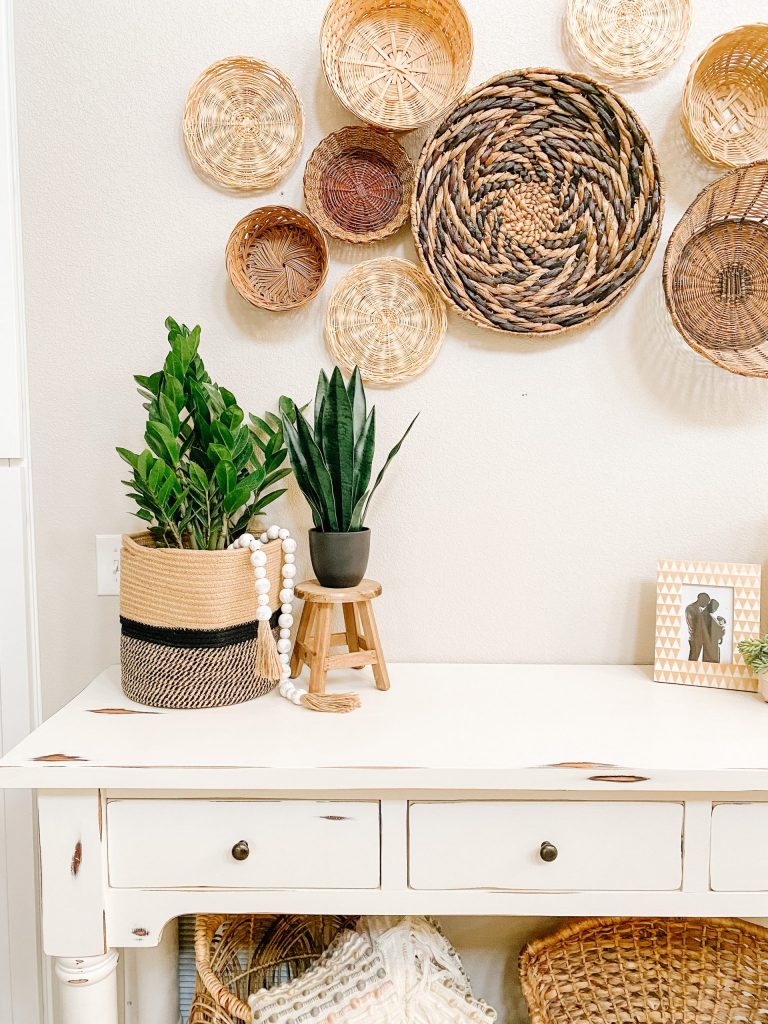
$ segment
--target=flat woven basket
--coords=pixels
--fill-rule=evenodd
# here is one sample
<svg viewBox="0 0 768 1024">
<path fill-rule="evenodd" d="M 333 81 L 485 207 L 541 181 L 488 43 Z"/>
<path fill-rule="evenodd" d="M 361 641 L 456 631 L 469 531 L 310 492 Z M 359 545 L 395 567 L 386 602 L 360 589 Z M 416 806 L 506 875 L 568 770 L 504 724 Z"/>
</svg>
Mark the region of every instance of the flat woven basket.
<svg viewBox="0 0 768 1024">
<path fill-rule="evenodd" d="M 278 206 L 265 206 L 256 209 L 239 221 L 230 235 L 226 249 L 226 265 L 232 284 L 241 296 L 255 306 L 275 311 L 287 310 L 305 304 L 319 292 L 327 276 L 329 257 L 327 243 L 320 227 L 312 218 L 290 207 Z"/>
<path fill-rule="evenodd" d="M 236 56 L 217 62 L 200 75 L 191 88 L 187 98 L 183 121 L 184 138 L 190 156 L 203 175 L 222 186 L 242 192 L 271 187 L 283 177 L 300 153 L 303 137 L 304 117 L 301 101 L 290 81 L 278 70 L 265 62 L 248 57 Z"/>
<path fill-rule="evenodd" d="M 768 24 L 757 23 L 734 28 L 716 38 L 696 59 L 689 70 L 682 97 L 681 116 L 683 127 L 692 146 L 700 156 L 715 166 L 729 168 L 768 158 Z"/>
<path fill-rule="evenodd" d="M 357 365 L 366 383 L 383 386 L 401 383 L 422 372 L 437 357 L 446 329 L 446 312 L 440 294 L 427 277 L 412 263 L 398 258 L 380 258 L 358 264 L 343 276 L 334 289 L 327 311 L 325 329 L 327 343 L 334 360 L 350 371 Z"/>
<path fill-rule="evenodd" d="M 657 244 L 663 215 L 662 181 L 652 141 L 632 109 L 607 87 L 575 73 L 539 69 L 508 72 L 493 78 L 464 97 L 424 145 L 417 167 L 412 213 L 413 241 L 426 269 L 446 299 L 462 316 L 482 327 L 517 334 L 552 334 L 592 321 L 618 302 L 627 292 L 651 258 Z"/>
<path fill-rule="evenodd" d="M 472 60 L 472 30 L 466 14 L 458 0 L 330 0 L 321 29 L 321 56 L 326 79 L 339 100 L 350 111 L 362 120 L 392 131 L 408 131 L 425 125 L 440 115 L 465 88 Z"/>
<path fill-rule="evenodd" d="M 568 0 L 566 24 L 570 39 L 583 58 L 604 76 L 619 80 L 629 80 L 650 78 L 673 64 L 682 51 L 691 24 L 691 0 Z"/>
<path fill-rule="evenodd" d="M 519 970 L 532 1024 L 709 1024 L 763 1024 L 768 1014 L 768 930 L 739 920 L 711 919 L 590 919 L 565 925 L 549 937 L 530 943 L 522 952 Z"/>
<path fill-rule="evenodd" d="M 666 302 L 676 328 L 691 347 L 722 368 L 744 376 L 768 377 L 768 162 L 759 162 L 730 172 L 704 189 L 683 216 L 670 237 L 665 254 L 663 279 Z"/>
<path fill-rule="evenodd" d="M 311 154 L 304 173 L 304 194 L 307 208 L 320 226 L 331 236 L 352 243 L 372 242 L 390 235 L 404 223 L 408 215 L 414 177 L 413 166 L 403 147 L 388 133 L 366 126 L 347 126 L 325 137 Z"/>
</svg>

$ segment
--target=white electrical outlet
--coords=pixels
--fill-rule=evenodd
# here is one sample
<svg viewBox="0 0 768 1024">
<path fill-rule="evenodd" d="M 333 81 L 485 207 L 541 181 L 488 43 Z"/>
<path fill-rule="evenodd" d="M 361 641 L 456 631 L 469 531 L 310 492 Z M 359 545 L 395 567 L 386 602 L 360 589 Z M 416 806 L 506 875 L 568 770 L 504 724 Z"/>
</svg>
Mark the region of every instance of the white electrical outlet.
<svg viewBox="0 0 768 1024">
<path fill-rule="evenodd" d="M 119 594 L 120 580 L 120 567 L 121 535 L 96 535 L 97 595 L 102 596 Z"/>
</svg>

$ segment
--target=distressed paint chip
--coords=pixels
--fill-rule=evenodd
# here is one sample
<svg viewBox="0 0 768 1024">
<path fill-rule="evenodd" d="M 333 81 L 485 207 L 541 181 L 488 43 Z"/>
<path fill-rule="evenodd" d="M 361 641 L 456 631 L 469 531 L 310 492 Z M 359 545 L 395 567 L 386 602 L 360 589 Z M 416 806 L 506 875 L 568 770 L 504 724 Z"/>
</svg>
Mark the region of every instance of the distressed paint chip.
<svg viewBox="0 0 768 1024">
<path fill-rule="evenodd" d="M 615 783 L 636 783 L 650 781 L 647 777 L 638 775 L 620 774 L 614 775 L 602 775 L 590 776 L 588 781 L 596 782 Z"/>
<path fill-rule="evenodd" d="M 88 709 L 89 713 L 97 714 L 116 715 L 155 715 L 161 713 L 157 711 L 142 710 L 126 708 L 99 708 L 95 709 Z"/>
<path fill-rule="evenodd" d="M 75 846 L 71 862 L 71 875 L 76 878 L 78 874 L 82 861 L 82 843 L 78 840 Z"/>
<path fill-rule="evenodd" d="M 594 770 L 613 770 L 618 769 L 619 766 L 613 764 L 584 761 L 567 761 L 544 765 L 545 768 L 564 768 Z"/>
<path fill-rule="evenodd" d="M 82 762 L 88 760 L 79 756 L 60 753 L 51 753 L 53 754 L 40 755 L 31 759 L 36 762 L 47 763 L 70 762 Z"/>
<path fill-rule="evenodd" d="M 137 927 L 132 930 L 132 935 L 139 937 L 145 937 L 149 936 L 150 932 L 145 928 L 141 927 Z"/>
<path fill-rule="evenodd" d="M 320 819 L 331 821 L 343 821 L 350 820 L 347 816 L 337 815 L 322 815 Z"/>
</svg>

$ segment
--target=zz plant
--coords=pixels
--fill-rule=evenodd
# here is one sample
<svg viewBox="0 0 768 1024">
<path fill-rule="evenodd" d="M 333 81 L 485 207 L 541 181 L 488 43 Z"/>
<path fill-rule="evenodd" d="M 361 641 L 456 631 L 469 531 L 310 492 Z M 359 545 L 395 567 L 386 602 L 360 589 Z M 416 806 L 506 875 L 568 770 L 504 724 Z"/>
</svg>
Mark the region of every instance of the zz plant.
<svg viewBox="0 0 768 1024">
<path fill-rule="evenodd" d="M 188 328 L 169 317 L 166 321 L 170 350 L 161 370 L 148 376 L 135 376 L 147 415 L 144 437 L 147 447 L 138 454 L 122 447 L 116 450 L 132 470 L 130 479 L 123 481 L 138 508 L 135 514 L 144 521 L 158 546 L 215 550 L 221 550 L 245 530 L 250 520 L 286 491 L 273 486 L 292 471 L 284 463 L 286 456 L 281 418 L 272 413 L 250 417 L 250 426 L 232 393 L 211 380 L 198 353 L 201 327 Z"/>
</svg>

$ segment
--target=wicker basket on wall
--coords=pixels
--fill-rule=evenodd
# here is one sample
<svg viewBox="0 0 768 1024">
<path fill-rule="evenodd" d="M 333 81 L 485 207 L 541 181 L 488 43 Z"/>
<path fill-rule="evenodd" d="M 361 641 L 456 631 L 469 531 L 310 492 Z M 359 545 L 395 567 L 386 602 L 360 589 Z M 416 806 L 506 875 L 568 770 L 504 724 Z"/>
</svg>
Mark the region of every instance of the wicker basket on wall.
<svg viewBox="0 0 768 1024">
<path fill-rule="evenodd" d="M 663 278 L 666 302 L 676 328 L 692 348 L 726 370 L 745 376 L 768 377 L 768 162 L 759 162 L 730 172 L 704 189 L 694 201 L 674 229 L 666 249 Z"/>
<path fill-rule="evenodd" d="M 236 704 L 268 693 L 280 681 L 259 674 L 259 640 L 253 570 L 248 550 L 205 551 L 156 547 L 149 533 L 123 536 L 121 559 L 120 602 L 121 637 L 121 674 L 123 690 L 129 698 L 147 706 L 171 708 L 203 708 Z M 267 577 L 276 595 L 281 587 L 281 545 L 279 540 L 265 545 Z M 276 613 L 270 625 L 276 640 L 279 632 Z"/>
</svg>

